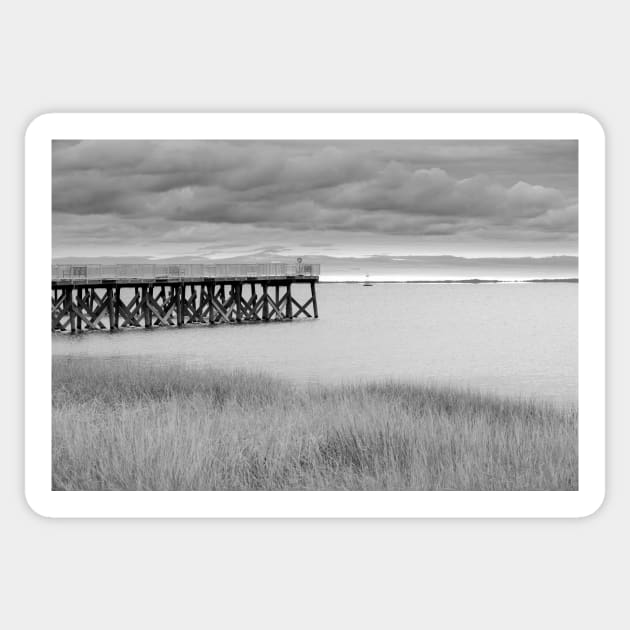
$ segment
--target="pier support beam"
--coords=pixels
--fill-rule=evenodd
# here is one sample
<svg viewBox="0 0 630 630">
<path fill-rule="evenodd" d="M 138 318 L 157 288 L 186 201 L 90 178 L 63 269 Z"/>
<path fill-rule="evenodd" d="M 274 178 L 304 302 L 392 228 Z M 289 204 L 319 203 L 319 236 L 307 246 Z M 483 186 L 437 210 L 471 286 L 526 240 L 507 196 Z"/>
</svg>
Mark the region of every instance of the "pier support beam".
<svg viewBox="0 0 630 630">
<path fill-rule="evenodd" d="M 177 322 L 177 326 L 181 328 L 184 324 L 183 307 L 183 284 L 178 284 L 175 290 L 176 292 L 176 302 Z"/>
<path fill-rule="evenodd" d="M 239 324 L 242 320 L 242 283 L 238 282 L 233 286 L 236 304 L 236 320 Z"/>
<path fill-rule="evenodd" d="M 291 291 L 291 284 L 287 282 L 286 289 L 286 315 L 287 319 L 293 319 L 293 305 Z"/>
<path fill-rule="evenodd" d="M 313 310 L 313 314 L 314 318 L 318 318 L 318 310 L 317 299 L 316 295 L 315 282 L 310 282 L 311 291 L 311 295 Z"/>
<path fill-rule="evenodd" d="M 120 316 L 120 287 L 116 287 L 114 293 L 115 298 L 114 309 L 114 325 L 116 330 L 120 329 L 119 328 Z"/>
<path fill-rule="evenodd" d="M 115 317 L 114 300 L 114 294 L 111 286 L 107 288 L 107 304 L 109 320 L 109 328 L 110 332 L 114 332 L 116 327 Z"/>
<path fill-rule="evenodd" d="M 207 317 L 209 325 L 213 325 L 216 315 L 214 307 L 215 293 L 215 288 L 214 283 L 208 283 L 207 288 Z"/>
<path fill-rule="evenodd" d="M 76 334 L 76 319 L 74 310 L 73 305 L 73 292 L 71 287 L 66 290 L 66 309 L 68 313 L 69 317 L 70 328 L 71 334 Z"/>
<path fill-rule="evenodd" d="M 149 306 L 149 300 L 153 293 L 152 285 L 142 286 L 142 298 L 144 318 L 144 324 L 146 329 L 152 328 L 152 314 L 151 310 Z"/>
<path fill-rule="evenodd" d="M 156 325 L 162 327 L 181 327 L 193 324 L 213 326 L 220 323 L 245 323 L 277 321 L 288 321 L 302 317 L 318 317 L 315 281 L 305 278 L 267 278 L 255 279 L 243 278 L 210 279 L 206 278 L 151 280 L 136 279 L 120 282 L 106 280 L 98 283 L 74 283 L 65 281 L 53 282 L 51 298 L 51 326 L 53 331 L 76 333 L 85 330 L 108 330 L 114 332 L 121 328 L 144 327 L 149 330 Z M 294 295 L 293 284 L 300 284 L 304 287 Z M 307 291 L 310 284 L 310 297 Z"/>
<path fill-rule="evenodd" d="M 263 321 L 269 321 L 269 306 L 268 299 L 269 301 L 268 290 L 268 285 L 266 281 L 262 282 L 263 298 L 263 308 L 262 313 Z"/>
<path fill-rule="evenodd" d="M 81 309 L 82 307 L 82 303 L 83 289 L 84 288 L 80 287 L 77 290 L 77 309 Z M 82 321 L 81 317 L 77 316 L 77 331 L 81 333 L 82 325 Z"/>
</svg>

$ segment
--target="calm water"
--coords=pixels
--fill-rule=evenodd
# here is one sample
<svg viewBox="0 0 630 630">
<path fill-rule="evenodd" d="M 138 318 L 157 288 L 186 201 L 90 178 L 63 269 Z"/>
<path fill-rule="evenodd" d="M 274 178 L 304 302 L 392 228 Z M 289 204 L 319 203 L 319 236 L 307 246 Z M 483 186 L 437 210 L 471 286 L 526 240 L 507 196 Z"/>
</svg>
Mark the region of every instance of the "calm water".
<svg viewBox="0 0 630 630">
<path fill-rule="evenodd" d="M 533 396 L 559 401 L 577 402 L 577 348 L 578 284 L 535 284 L 465 285 L 453 284 L 380 284 L 372 286 L 323 284 L 318 286 L 319 320 L 298 320 L 288 323 L 223 326 L 198 326 L 181 329 L 128 330 L 114 335 L 99 332 L 73 336 L 53 334 L 53 355 L 96 356 L 114 360 L 124 355 L 167 363 L 177 360 L 202 367 L 207 365 L 256 369 L 302 381 L 333 382 L 390 378 L 471 387 L 504 395 Z"/>
</svg>

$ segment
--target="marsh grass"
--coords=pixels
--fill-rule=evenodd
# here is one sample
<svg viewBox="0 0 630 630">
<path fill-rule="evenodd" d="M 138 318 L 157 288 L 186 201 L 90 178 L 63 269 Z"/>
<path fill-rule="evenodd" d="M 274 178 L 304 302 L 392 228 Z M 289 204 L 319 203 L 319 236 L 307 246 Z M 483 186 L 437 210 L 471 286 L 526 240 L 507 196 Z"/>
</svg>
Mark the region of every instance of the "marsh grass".
<svg viewBox="0 0 630 630">
<path fill-rule="evenodd" d="M 202 370 L 183 366 L 152 367 L 134 360 L 53 359 L 52 442 L 52 488 L 58 490 L 577 490 L 578 481 L 577 409 L 530 401 L 508 400 L 476 393 L 392 382 L 333 386 L 301 386 L 255 373 Z"/>
</svg>

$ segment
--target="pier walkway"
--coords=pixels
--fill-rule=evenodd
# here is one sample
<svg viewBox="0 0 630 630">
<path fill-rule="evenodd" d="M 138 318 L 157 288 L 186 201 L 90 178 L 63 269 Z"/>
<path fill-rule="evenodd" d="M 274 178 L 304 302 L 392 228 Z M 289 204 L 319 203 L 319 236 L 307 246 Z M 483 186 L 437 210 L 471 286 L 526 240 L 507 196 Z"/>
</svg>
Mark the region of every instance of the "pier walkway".
<svg viewBox="0 0 630 630">
<path fill-rule="evenodd" d="M 190 324 L 214 325 L 224 323 L 289 321 L 298 317 L 318 318 L 318 310 L 315 284 L 319 281 L 320 265 L 300 262 L 296 264 L 283 263 L 219 265 L 208 264 L 52 265 L 52 330 L 74 334 L 85 330 L 108 330 L 113 332 L 122 328 L 172 326 L 181 327 Z M 302 300 L 291 290 L 294 284 L 307 289 L 307 295 Z"/>
</svg>

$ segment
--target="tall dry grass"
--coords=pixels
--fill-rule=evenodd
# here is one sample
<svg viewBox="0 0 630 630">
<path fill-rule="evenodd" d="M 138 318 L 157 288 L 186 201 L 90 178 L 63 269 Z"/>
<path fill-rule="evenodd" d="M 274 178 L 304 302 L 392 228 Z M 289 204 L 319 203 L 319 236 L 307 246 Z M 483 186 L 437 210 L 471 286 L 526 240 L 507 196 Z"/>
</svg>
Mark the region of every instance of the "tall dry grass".
<svg viewBox="0 0 630 630">
<path fill-rule="evenodd" d="M 530 401 L 512 401 L 474 393 L 390 382 L 344 386 L 299 386 L 259 374 L 200 370 L 184 367 L 151 367 L 133 360 L 110 362 L 94 359 L 53 359 L 52 487 L 57 490 L 576 490 L 578 486 L 577 411 Z"/>
</svg>

